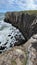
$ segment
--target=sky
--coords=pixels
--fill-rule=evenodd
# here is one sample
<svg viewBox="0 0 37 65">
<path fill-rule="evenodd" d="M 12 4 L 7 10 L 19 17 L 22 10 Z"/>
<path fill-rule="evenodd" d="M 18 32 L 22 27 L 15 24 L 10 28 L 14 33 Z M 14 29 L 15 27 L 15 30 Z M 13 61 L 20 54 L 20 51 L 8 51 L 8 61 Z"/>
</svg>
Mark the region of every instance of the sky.
<svg viewBox="0 0 37 65">
<path fill-rule="evenodd" d="M 0 0 L 0 12 L 13 11 L 17 11 L 30 10 L 37 10 L 37 0 Z"/>
</svg>

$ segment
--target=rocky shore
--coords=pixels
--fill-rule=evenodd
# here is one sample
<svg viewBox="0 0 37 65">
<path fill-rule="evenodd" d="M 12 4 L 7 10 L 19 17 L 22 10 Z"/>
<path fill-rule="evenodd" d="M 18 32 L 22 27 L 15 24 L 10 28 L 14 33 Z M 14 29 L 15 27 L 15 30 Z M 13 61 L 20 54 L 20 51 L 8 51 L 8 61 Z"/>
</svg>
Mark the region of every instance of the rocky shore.
<svg viewBox="0 0 37 65">
<path fill-rule="evenodd" d="M 12 48 L 7 51 L 5 51 L 4 53 L 0 54 L 0 65 L 37 65 L 37 39 L 36 39 L 37 38 L 37 34 L 29 39 L 25 44 L 19 46 L 16 46 Z M 33 37 L 34 37 L 34 38 Z M 36 37 L 36 38 L 35 38 Z M 35 38 L 35 39 L 34 38 Z M 17 60 L 18 60 L 18 61 Z"/>
<path fill-rule="evenodd" d="M 0 54 L 0 65 L 37 65 L 37 15 L 33 14 L 31 16 L 30 14 L 26 14 L 26 13 L 20 13 L 20 12 L 17 13 L 17 12 L 8 12 L 5 14 L 5 19 L 4 19 L 4 22 L 10 23 L 12 26 L 14 26 L 20 30 L 24 37 L 24 40 L 23 40 L 24 42 L 22 42 L 22 39 L 20 38 L 21 37 L 16 35 L 16 39 L 20 40 L 16 44 L 13 48 L 11 48 L 3 53 L 4 53 Z M 19 38 L 20 38 L 20 39 Z M 23 44 L 24 43 L 24 44 Z"/>
</svg>

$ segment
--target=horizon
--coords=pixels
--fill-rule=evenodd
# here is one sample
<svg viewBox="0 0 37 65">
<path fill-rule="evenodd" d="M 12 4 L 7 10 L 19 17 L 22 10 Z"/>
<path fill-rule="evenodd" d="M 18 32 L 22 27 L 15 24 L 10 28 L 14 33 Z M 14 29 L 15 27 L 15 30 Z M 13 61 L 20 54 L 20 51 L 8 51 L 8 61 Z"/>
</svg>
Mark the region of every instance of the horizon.
<svg viewBox="0 0 37 65">
<path fill-rule="evenodd" d="M 1 0 L 0 3 L 0 12 L 3 12 L 12 11 L 10 12 L 15 11 L 22 11 L 33 10 L 37 10 L 37 0 L 19 0 L 21 1 L 17 0 L 2 0 L 4 1 Z"/>
</svg>

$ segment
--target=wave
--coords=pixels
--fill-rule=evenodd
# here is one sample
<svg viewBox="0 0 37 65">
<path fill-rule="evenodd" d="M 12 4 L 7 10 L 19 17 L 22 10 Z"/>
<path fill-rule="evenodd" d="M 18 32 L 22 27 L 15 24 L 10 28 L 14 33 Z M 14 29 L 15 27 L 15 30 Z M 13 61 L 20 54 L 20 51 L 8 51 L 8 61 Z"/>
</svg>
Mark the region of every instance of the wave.
<svg viewBox="0 0 37 65">
<path fill-rule="evenodd" d="M 9 48 L 14 46 L 15 43 L 19 43 L 19 40 L 25 40 L 25 39 L 20 31 L 10 24 L 9 23 L 5 23 L 3 20 L 3 18 L 0 22 L 0 52 L 3 52 L 5 50 L 9 49 Z"/>
</svg>

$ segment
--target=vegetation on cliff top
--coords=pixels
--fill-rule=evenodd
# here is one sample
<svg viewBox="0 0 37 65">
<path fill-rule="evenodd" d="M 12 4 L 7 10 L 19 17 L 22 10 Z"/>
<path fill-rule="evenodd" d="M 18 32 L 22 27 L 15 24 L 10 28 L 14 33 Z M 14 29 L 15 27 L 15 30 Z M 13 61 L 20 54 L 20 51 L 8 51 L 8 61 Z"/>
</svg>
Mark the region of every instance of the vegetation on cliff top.
<svg viewBox="0 0 37 65">
<path fill-rule="evenodd" d="M 19 12 L 24 13 L 35 14 L 37 14 L 37 10 L 26 10 L 24 11 L 14 11 L 12 12 L 19 13 Z"/>
<path fill-rule="evenodd" d="M 22 12 L 32 14 L 37 14 L 37 10 L 30 10 L 26 11 L 20 11 Z"/>
</svg>

